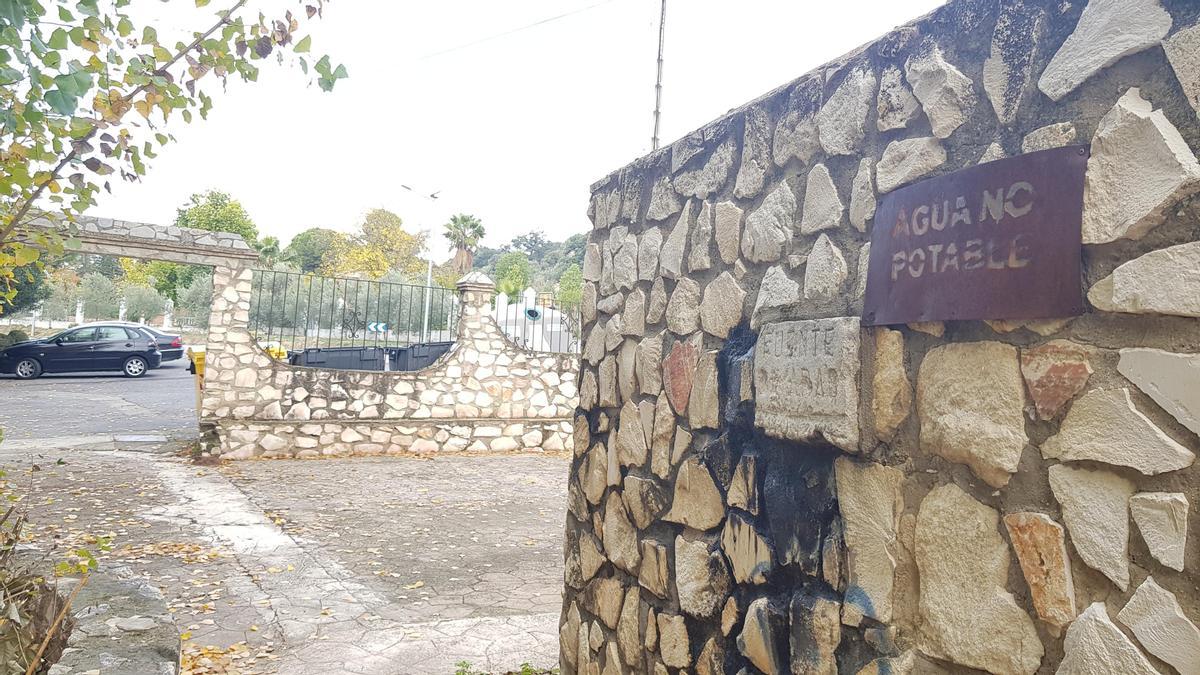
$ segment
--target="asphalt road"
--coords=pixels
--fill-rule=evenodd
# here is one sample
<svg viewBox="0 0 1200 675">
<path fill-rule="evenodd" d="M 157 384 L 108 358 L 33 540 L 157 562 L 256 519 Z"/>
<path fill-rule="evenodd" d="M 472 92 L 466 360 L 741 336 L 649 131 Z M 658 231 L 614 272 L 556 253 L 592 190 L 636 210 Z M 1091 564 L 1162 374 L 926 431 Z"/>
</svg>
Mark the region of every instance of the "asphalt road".
<svg viewBox="0 0 1200 675">
<path fill-rule="evenodd" d="M 197 430 L 193 376 L 187 371 L 188 359 L 170 361 L 140 378 L 127 378 L 115 373 L 81 373 L 45 375 L 36 380 L 22 381 L 12 376 L 0 376 L 0 428 L 4 429 L 5 438 L 11 441 L 34 440 L 109 434 L 158 434 L 173 440 L 185 440 L 198 436 Z"/>
</svg>

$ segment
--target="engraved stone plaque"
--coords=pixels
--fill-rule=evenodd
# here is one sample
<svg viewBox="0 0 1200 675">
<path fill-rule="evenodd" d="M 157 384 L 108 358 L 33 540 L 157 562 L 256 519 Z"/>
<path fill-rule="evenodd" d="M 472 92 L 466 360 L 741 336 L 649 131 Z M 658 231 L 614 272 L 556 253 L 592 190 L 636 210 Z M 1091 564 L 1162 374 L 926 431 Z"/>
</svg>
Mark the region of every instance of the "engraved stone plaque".
<svg viewBox="0 0 1200 675">
<path fill-rule="evenodd" d="M 857 452 L 859 448 L 859 396 L 858 385 L 860 342 L 860 320 L 856 317 L 833 318 L 773 323 L 763 327 L 754 351 L 753 373 L 756 401 L 756 424 L 770 436 L 797 441 L 825 440 L 849 452 Z"/>
</svg>

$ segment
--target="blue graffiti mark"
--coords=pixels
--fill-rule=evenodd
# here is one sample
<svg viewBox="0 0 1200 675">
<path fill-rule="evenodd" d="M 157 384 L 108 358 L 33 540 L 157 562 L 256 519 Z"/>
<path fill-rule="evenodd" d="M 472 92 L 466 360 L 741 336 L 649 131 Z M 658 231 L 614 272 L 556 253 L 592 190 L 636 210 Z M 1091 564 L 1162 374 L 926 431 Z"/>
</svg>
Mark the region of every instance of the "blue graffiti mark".
<svg viewBox="0 0 1200 675">
<path fill-rule="evenodd" d="M 769 559 L 756 563 L 750 571 L 749 577 L 766 579 L 767 575 L 772 571 L 773 564 L 770 558 Z"/>
<path fill-rule="evenodd" d="M 861 587 L 855 586 L 849 586 L 844 595 L 843 603 L 855 606 L 863 615 L 873 618 L 877 618 L 873 603 L 866 593 Z"/>
</svg>

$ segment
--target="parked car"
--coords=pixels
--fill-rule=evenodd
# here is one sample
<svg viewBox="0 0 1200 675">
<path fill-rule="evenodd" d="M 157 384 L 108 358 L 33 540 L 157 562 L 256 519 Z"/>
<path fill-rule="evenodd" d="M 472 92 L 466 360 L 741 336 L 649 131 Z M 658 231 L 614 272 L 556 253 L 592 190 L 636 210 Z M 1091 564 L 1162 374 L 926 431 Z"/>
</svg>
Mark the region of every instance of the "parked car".
<svg viewBox="0 0 1200 675">
<path fill-rule="evenodd" d="M 114 322 L 129 327 L 140 329 L 147 332 L 155 338 L 162 356 L 162 363 L 182 358 L 184 351 L 184 347 L 181 335 L 167 332 L 148 326 L 129 322 Z"/>
<path fill-rule="evenodd" d="M 20 379 L 34 379 L 45 373 L 115 370 L 135 378 L 160 365 L 162 357 L 156 338 L 142 328 L 114 323 L 95 323 L 72 328 L 47 338 L 17 343 L 0 351 L 0 373 L 14 374 Z"/>
</svg>

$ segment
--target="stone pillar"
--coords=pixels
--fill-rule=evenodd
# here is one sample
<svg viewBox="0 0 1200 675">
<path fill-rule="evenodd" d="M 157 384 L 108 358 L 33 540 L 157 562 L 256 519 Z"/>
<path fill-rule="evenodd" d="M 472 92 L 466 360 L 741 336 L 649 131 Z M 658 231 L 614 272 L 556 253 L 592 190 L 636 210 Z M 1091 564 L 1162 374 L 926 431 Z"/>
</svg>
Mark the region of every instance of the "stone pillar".
<svg viewBox="0 0 1200 675">
<path fill-rule="evenodd" d="M 213 273 L 213 303 L 210 315 L 206 354 L 205 389 L 201 415 L 202 420 L 213 421 L 217 418 L 251 418 L 254 414 L 260 380 L 269 380 L 271 373 L 271 359 L 255 347 L 249 329 L 249 314 L 253 272 L 251 268 L 217 266 Z"/>
<path fill-rule="evenodd" d="M 82 324 L 84 321 L 84 303 L 81 297 L 80 299 L 77 300 L 75 311 L 75 324 Z"/>
<path fill-rule="evenodd" d="M 482 336 L 483 327 L 482 318 L 491 313 L 491 302 L 496 290 L 495 283 L 482 272 L 474 271 L 461 278 L 456 284 L 462 304 L 457 331 L 457 339 L 460 344 L 465 344 L 471 340 Z"/>
<path fill-rule="evenodd" d="M 126 300 L 123 296 L 119 301 L 118 318 L 119 321 L 125 321 L 127 314 L 127 304 Z"/>
</svg>

